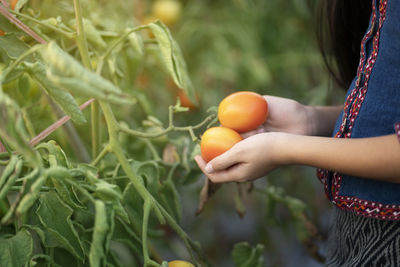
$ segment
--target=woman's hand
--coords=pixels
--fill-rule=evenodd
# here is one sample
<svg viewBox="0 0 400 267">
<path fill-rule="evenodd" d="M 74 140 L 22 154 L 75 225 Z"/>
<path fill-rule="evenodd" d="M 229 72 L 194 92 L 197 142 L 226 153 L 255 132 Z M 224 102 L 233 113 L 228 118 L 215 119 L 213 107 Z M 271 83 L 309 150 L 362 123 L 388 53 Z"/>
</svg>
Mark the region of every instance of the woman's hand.
<svg viewBox="0 0 400 267">
<path fill-rule="evenodd" d="M 304 135 L 311 135 L 312 130 L 311 125 L 310 115 L 308 111 L 307 107 L 294 100 L 291 99 L 273 96 L 264 96 L 268 103 L 268 109 L 269 113 L 266 121 L 257 129 L 253 131 L 242 134 L 244 138 L 256 134 L 266 132 L 283 132 Z"/>
<path fill-rule="evenodd" d="M 200 156 L 194 158 L 201 169 L 214 183 L 223 182 L 252 180 L 263 176 L 278 167 L 286 165 L 303 165 L 321 168 L 352 176 L 367 178 L 389 182 L 400 183 L 400 148 L 398 137 L 394 134 L 384 136 L 365 138 L 334 138 L 309 136 L 281 133 L 263 133 L 252 136 L 237 143 L 229 150 L 206 164 Z"/>
<path fill-rule="evenodd" d="M 195 160 L 200 168 L 210 179 L 213 183 L 230 182 L 235 181 L 240 182 L 252 180 L 262 177 L 274 169 L 282 165 L 281 159 L 284 154 L 282 143 L 286 134 L 282 133 L 261 133 L 249 137 L 234 145 L 231 149 L 210 161 L 208 164 L 203 160 L 201 156 L 196 156 Z"/>
<path fill-rule="evenodd" d="M 264 96 L 268 102 L 268 107 L 269 113 L 266 121 L 256 130 L 242 134 L 243 137 L 248 137 L 258 133 L 269 132 L 283 132 L 301 135 L 316 136 L 330 136 L 337 118 L 342 110 L 342 106 L 309 106 L 303 105 L 294 100 L 285 98 L 266 95 L 268 96 Z"/>
</svg>

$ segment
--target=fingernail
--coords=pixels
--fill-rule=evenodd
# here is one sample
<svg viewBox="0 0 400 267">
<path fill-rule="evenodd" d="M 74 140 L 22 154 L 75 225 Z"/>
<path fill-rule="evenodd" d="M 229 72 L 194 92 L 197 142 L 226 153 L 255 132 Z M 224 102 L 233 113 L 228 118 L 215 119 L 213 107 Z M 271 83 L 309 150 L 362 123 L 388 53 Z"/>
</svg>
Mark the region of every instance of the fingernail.
<svg viewBox="0 0 400 267">
<path fill-rule="evenodd" d="M 208 173 L 212 173 L 214 170 L 211 164 L 207 164 L 205 167 L 205 171 Z"/>
</svg>

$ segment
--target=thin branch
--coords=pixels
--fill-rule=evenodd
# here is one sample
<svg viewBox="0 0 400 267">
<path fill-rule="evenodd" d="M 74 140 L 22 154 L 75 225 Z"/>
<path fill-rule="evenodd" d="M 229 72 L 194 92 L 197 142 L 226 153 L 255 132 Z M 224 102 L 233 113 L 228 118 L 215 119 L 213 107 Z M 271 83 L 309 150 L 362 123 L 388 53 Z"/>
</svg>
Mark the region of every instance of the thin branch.
<svg viewBox="0 0 400 267">
<path fill-rule="evenodd" d="M 69 116 L 65 116 L 53 124 L 51 125 L 30 141 L 30 145 L 33 146 L 37 145 L 40 142 L 49 135 L 64 124 L 71 119 L 70 118 Z M 96 99 L 91 98 L 93 99 L 90 99 L 81 105 L 80 108 L 82 110 L 84 109 Z"/>
<path fill-rule="evenodd" d="M 4 5 L 0 4 L 0 14 L 1 14 L 23 31 L 33 38 L 38 42 L 42 44 L 47 44 L 47 41 L 45 40 L 35 32 L 32 30 L 18 19 L 12 14 L 10 13 Z"/>
<path fill-rule="evenodd" d="M 17 12 L 12 10 L 9 10 L 9 12 L 15 15 L 19 16 L 23 18 L 34 22 L 37 24 L 41 25 L 50 29 L 61 34 L 70 39 L 75 38 L 75 32 L 69 31 L 69 32 L 58 27 L 54 26 L 50 24 L 45 23 L 37 19 L 22 13 Z M 64 28 L 66 28 L 65 26 Z"/>
<path fill-rule="evenodd" d="M 119 125 L 119 131 L 129 134 L 133 136 L 144 138 L 156 138 L 165 135 L 170 132 L 175 131 L 188 131 L 192 138 L 194 137 L 193 134 L 193 130 L 197 129 L 203 126 L 214 119 L 216 115 L 211 115 L 207 117 L 203 121 L 198 124 L 194 126 L 188 126 L 182 127 L 174 126 L 170 120 L 170 122 L 168 127 L 158 132 L 154 132 L 150 133 L 133 130 L 125 126 L 121 125 Z"/>
</svg>

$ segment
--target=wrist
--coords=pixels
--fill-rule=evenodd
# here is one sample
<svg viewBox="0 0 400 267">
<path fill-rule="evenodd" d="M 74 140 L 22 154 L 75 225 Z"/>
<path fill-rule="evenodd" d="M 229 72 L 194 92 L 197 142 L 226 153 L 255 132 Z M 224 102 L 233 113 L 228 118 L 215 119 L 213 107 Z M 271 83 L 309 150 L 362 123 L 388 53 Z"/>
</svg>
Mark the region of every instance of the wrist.
<svg viewBox="0 0 400 267">
<path fill-rule="evenodd" d="M 296 164 L 296 158 L 295 160 L 296 153 L 293 153 L 293 146 L 296 146 L 296 138 L 300 137 L 301 135 L 279 132 L 275 132 L 277 133 L 268 133 L 275 135 L 273 139 L 273 144 L 272 148 L 273 150 L 272 152 L 275 156 L 273 160 L 273 163 L 278 166 L 283 166 L 287 165 Z"/>
<path fill-rule="evenodd" d="M 313 136 L 318 135 L 317 126 L 317 120 L 316 116 L 317 112 L 318 112 L 316 107 L 315 106 L 311 106 L 303 105 L 304 112 L 305 116 L 306 132 L 306 135 L 311 136 Z"/>
</svg>

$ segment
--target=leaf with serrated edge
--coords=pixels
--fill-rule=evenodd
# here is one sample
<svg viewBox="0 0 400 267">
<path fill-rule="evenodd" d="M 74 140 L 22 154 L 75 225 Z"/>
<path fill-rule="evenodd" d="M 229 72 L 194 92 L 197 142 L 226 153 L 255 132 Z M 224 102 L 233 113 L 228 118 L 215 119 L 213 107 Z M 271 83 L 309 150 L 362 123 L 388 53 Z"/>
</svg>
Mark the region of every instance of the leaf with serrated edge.
<svg viewBox="0 0 400 267">
<path fill-rule="evenodd" d="M 264 248 L 263 245 L 259 244 L 254 248 L 250 246 L 247 242 L 236 243 L 233 249 L 232 254 L 235 265 L 235 267 L 262 267 L 264 263 L 263 252 Z"/>
<path fill-rule="evenodd" d="M 57 242 L 59 247 L 63 247 L 71 253 L 76 257 L 83 260 L 84 254 L 81 242 L 77 233 L 72 223 L 71 218 L 73 211 L 69 206 L 64 203 L 54 191 L 42 194 L 40 198 L 40 204 L 36 212 L 42 224 L 46 229 L 53 239 L 54 238 Z"/>
<path fill-rule="evenodd" d="M 25 266 L 25 263 L 28 262 L 33 250 L 33 241 L 31 235 L 28 230 L 22 229 L 14 236 L 8 239 L 0 238 L 0 262 L 1 266 L 8 267 L 21 266 Z"/>
</svg>

